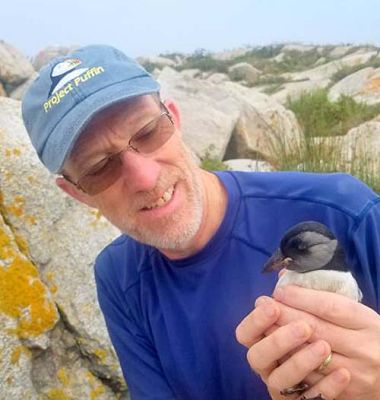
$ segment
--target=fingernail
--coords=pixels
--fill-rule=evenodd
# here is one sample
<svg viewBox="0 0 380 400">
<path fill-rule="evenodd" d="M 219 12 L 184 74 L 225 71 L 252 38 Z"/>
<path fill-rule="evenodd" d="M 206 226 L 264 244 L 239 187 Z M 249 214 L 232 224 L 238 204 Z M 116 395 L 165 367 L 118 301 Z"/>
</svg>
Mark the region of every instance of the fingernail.
<svg viewBox="0 0 380 400">
<path fill-rule="evenodd" d="M 281 288 L 276 288 L 274 292 L 273 296 L 276 300 L 281 301 L 284 299 L 284 290 Z"/>
<path fill-rule="evenodd" d="M 266 296 L 262 296 L 258 298 L 257 298 L 255 302 L 255 305 L 256 307 L 265 303 L 267 303 L 271 301 L 272 300 L 268 297 Z"/>
</svg>

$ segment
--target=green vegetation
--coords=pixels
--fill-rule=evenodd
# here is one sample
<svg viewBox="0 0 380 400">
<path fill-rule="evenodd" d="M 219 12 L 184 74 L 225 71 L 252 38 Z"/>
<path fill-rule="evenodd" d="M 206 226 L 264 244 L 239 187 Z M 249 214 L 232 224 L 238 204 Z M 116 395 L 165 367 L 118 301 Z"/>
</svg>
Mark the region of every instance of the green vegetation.
<svg viewBox="0 0 380 400">
<path fill-rule="evenodd" d="M 304 132 L 306 137 L 331 136 L 344 135 L 353 127 L 373 118 L 380 113 L 380 106 L 369 106 L 363 103 L 358 103 L 349 96 L 343 96 L 336 102 L 331 102 L 328 98 L 328 93 L 327 89 L 319 89 L 312 92 L 303 94 L 301 97 L 295 100 L 288 100 L 287 107 L 294 112 Z"/>
<path fill-rule="evenodd" d="M 380 174 L 376 171 L 374 161 L 366 157 L 363 151 L 358 154 L 353 154 L 348 161 L 348 155 L 344 153 L 342 135 L 347 133 L 349 129 L 356 126 L 380 113 L 380 106 L 369 106 L 356 102 L 348 96 L 341 97 L 339 101 L 335 103 L 330 102 L 327 97 L 327 90 L 318 90 L 304 95 L 299 99 L 294 101 L 288 101 L 289 108 L 293 110 L 304 131 L 304 136 L 300 143 L 294 142 L 289 150 L 289 143 L 285 144 L 279 135 L 273 135 L 273 157 L 270 161 L 277 170 L 294 170 L 323 173 L 338 172 L 347 172 L 359 178 L 380 194 Z"/>
<path fill-rule="evenodd" d="M 219 170 L 221 171 L 230 169 L 227 165 L 215 157 L 214 157 L 210 155 L 210 151 L 206 151 L 205 155 L 201 158 L 201 163 L 200 167 L 208 171 L 215 171 Z"/>
<path fill-rule="evenodd" d="M 287 72 L 291 72 L 302 71 L 314 67 L 315 62 L 323 56 L 326 58 L 326 62 L 330 60 L 326 54 L 332 49 L 327 48 L 321 53 L 315 48 L 305 52 L 301 52 L 296 50 L 287 51 L 281 61 L 275 61 L 272 59 L 282 52 L 283 45 L 272 45 L 259 47 L 248 50 L 245 54 L 226 60 L 218 60 L 214 58 L 212 54 L 204 49 L 198 49 L 191 55 L 185 58 L 180 66 L 176 67 L 177 70 L 190 69 L 199 69 L 203 71 L 227 73 L 229 67 L 237 63 L 246 62 L 259 69 L 265 74 L 269 74 L 276 75 Z M 173 59 L 179 54 L 175 53 L 163 56 Z"/>
<path fill-rule="evenodd" d="M 356 156 L 354 155 L 350 162 L 344 159 L 342 148 L 342 142 L 339 137 L 315 138 L 309 137 L 305 137 L 303 141 L 286 153 L 283 151 L 278 151 L 274 158 L 271 162 L 277 170 L 299 171 L 323 173 L 341 172 L 345 172 L 357 177 L 378 193 L 380 194 L 380 176 L 376 170 L 374 162 L 367 158 L 363 154 Z"/>
<path fill-rule="evenodd" d="M 228 66 L 232 65 L 231 61 L 227 61 L 217 60 L 212 57 L 211 53 L 203 49 L 198 49 L 191 55 L 186 58 L 181 65 L 175 68 L 180 71 L 186 69 L 198 69 L 202 71 L 211 71 L 215 72 L 228 73 Z"/>
</svg>

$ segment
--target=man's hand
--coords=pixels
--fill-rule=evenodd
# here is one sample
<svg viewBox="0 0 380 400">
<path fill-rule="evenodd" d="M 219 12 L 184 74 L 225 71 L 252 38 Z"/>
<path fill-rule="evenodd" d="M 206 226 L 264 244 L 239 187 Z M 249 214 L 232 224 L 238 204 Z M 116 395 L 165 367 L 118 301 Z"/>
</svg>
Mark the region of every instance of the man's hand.
<svg viewBox="0 0 380 400">
<path fill-rule="evenodd" d="M 266 297 L 257 299 L 255 310 L 246 317 L 238 327 L 236 333 L 239 342 L 249 348 L 247 356 L 251 366 L 266 382 L 274 399 L 284 398 L 277 394 L 282 389 L 304 381 L 312 385 L 305 397 L 312 397 L 321 393 L 329 400 L 334 398 L 348 400 L 380 400 L 380 316 L 370 308 L 340 295 L 292 286 L 288 286 L 274 292 L 274 300 Z M 332 361 L 327 368 L 320 372 L 315 372 L 328 355 L 331 349 L 333 356 Z M 309 392 L 314 396 L 309 396 Z"/>
</svg>

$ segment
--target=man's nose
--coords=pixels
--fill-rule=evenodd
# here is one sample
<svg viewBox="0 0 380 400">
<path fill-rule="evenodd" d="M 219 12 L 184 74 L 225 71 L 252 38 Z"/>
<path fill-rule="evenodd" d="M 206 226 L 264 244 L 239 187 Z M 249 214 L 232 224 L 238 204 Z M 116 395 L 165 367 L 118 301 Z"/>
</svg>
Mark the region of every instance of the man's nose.
<svg viewBox="0 0 380 400">
<path fill-rule="evenodd" d="M 130 190 L 138 192 L 139 191 L 148 191 L 154 189 L 157 183 L 161 168 L 159 163 L 151 157 L 131 150 L 129 151 L 124 151 L 121 155 L 123 179 L 127 180 L 127 185 Z"/>
</svg>

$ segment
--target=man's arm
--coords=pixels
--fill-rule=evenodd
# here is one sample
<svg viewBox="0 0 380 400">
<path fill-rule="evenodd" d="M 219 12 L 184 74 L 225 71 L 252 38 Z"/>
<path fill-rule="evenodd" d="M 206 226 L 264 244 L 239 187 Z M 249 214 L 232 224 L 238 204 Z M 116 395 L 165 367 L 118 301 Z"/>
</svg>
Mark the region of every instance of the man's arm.
<svg viewBox="0 0 380 400">
<path fill-rule="evenodd" d="M 164 400 L 176 399 L 166 380 L 159 360 L 153 346 L 140 325 L 128 310 L 128 306 L 118 294 L 107 285 L 98 272 L 96 264 L 95 269 L 95 276 L 100 307 L 103 313 L 110 337 L 119 359 L 123 374 L 126 381 L 133 400 Z"/>
</svg>

